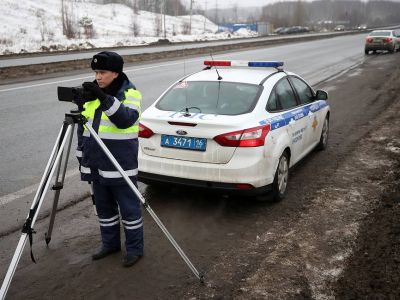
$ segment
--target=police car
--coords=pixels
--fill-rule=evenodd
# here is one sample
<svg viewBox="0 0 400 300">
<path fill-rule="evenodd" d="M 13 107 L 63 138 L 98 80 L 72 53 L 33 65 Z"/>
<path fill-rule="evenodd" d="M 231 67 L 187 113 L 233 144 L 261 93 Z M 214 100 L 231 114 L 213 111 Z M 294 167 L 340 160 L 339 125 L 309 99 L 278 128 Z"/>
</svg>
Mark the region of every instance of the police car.
<svg viewBox="0 0 400 300">
<path fill-rule="evenodd" d="M 283 70 L 283 62 L 269 62 L 217 61 L 204 61 L 206 67 L 202 70 L 181 79 L 168 88 L 142 115 L 139 127 L 139 180 L 146 183 L 171 183 L 210 188 L 267 199 L 271 198 L 278 201 L 284 198 L 287 189 L 289 169 L 315 148 L 323 150 L 327 147 L 330 110 L 327 100 L 328 96 L 326 92 L 321 90 L 314 91 L 306 81 L 296 74 Z"/>
</svg>

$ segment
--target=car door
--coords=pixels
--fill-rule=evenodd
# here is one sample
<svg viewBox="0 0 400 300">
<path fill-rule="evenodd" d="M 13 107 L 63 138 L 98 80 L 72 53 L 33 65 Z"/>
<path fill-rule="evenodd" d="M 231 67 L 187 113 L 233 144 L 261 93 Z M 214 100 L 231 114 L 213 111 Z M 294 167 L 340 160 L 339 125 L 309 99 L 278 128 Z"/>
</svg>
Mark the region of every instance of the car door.
<svg viewBox="0 0 400 300">
<path fill-rule="evenodd" d="M 286 129 L 290 139 L 291 157 L 291 165 L 294 164 L 304 156 L 304 135 L 307 125 L 307 119 L 301 106 L 300 107 L 292 87 L 286 76 L 276 84 L 271 94 L 267 107 L 271 108 L 274 100 L 276 102 L 275 106 L 277 110 L 279 110 L 286 123 Z"/>
<path fill-rule="evenodd" d="M 294 88 L 300 102 L 306 115 L 305 119 L 306 119 L 305 125 L 304 138 L 303 147 L 304 145 L 304 152 L 307 153 L 312 149 L 319 140 L 320 137 L 319 130 L 323 121 L 322 118 L 321 113 L 310 108 L 314 99 L 314 94 L 312 89 L 301 79 L 291 75 L 290 80 Z"/>
</svg>

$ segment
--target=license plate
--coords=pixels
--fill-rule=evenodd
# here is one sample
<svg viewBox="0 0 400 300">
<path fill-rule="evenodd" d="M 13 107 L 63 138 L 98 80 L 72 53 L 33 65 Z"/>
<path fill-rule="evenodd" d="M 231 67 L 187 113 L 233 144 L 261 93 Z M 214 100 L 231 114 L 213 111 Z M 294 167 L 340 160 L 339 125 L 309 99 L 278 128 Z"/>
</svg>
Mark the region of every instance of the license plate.
<svg viewBox="0 0 400 300">
<path fill-rule="evenodd" d="M 183 149 L 201 151 L 205 151 L 206 149 L 207 140 L 205 138 L 185 137 L 169 135 L 162 135 L 161 138 L 161 146 L 163 147 L 167 147 Z"/>
</svg>

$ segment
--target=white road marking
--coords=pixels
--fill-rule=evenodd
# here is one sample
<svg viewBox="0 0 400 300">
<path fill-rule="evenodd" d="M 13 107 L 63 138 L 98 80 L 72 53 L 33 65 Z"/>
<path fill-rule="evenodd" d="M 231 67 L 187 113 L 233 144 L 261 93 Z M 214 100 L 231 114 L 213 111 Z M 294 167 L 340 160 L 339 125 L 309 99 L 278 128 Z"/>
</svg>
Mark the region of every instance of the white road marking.
<svg viewBox="0 0 400 300">
<path fill-rule="evenodd" d="M 8 194 L 1 197 L 0 198 L 0 206 L 2 206 L 6 204 L 22 198 L 36 192 L 38 188 L 39 184 L 39 183 L 27 187 L 13 193 Z M 76 168 L 73 169 L 66 172 L 65 178 L 73 177 L 74 176 L 79 174 L 79 170 Z"/>
</svg>

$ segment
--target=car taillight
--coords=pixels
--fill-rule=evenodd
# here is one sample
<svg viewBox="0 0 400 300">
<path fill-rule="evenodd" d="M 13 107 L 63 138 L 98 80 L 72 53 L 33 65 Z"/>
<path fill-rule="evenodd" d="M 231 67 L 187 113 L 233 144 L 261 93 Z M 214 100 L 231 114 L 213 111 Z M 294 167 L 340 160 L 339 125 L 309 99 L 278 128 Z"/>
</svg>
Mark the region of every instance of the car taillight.
<svg viewBox="0 0 400 300">
<path fill-rule="evenodd" d="M 270 124 L 262 126 L 241 130 L 237 131 L 223 134 L 214 137 L 214 139 L 219 145 L 229 147 L 256 147 L 263 146 L 265 141 L 266 136 L 270 130 Z"/>
<path fill-rule="evenodd" d="M 254 188 L 253 186 L 249 184 L 245 184 L 239 183 L 240 184 L 235 184 L 235 187 L 238 189 L 243 189 L 241 190 L 246 189 L 250 189 Z"/>
<path fill-rule="evenodd" d="M 373 38 L 367 38 L 366 42 L 367 40 L 367 43 L 372 43 L 373 42 Z"/>
<path fill-rule="evenodd" d="M 154 134 L 152 130 L 140 123 L 139 124 L 139 137 L 144 138 L 149 138 Z"/>
<path fill-rule="evenodd" d="M 386 43 L 388 43 L 392 42 L 392 38 L 385 38 L 383 41 Z"/>
</svg>

